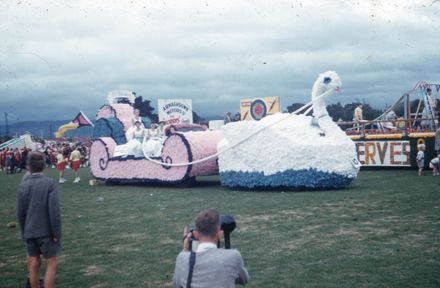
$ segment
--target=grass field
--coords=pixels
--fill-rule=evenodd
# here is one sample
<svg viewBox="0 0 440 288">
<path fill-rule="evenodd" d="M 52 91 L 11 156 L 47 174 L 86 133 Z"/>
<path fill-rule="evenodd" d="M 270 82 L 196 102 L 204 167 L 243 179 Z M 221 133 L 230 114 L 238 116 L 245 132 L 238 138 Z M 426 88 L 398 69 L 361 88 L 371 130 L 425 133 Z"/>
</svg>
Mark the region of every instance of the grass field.
<svg viewBox="0 0 440 288">
<path fill-rule="evenodd" d="M 240 250 L 251 275 L 250 283 L 245 287 L 440 287 L 440 177 L 426 176 L 417 178 L 416 171 L 362 171 L 358 180 L 347 189 L 334 191 L 307 192 L 260 191 L 256 192 L 231 190 L 220 187 L 217 177 L 200 178 L 196 187 L 183 189 L 161 187 L 88 185 L 86 175 L 80 184 L 66 183 L 59 187 L 61 202 L 64 236 L 62 240 L 64 250 L 59 259 L 57 287 L 170 287 L 175 258 L 181 248 L 181 232 L 184 226 L 189 224 L 200 210 L 213 206 L 236 217 L 238 228 L 232 234 L 232 246 Z M 15 192 L 22 175 L 1 175 L 0 180 L 0 287 L 22 287 L 25 281 L 26 268 L 24 243 L 20 240 L 19 229 L 6 227 L 7 222 L 15 221 Z M 55 178 L 55 170 L 48 170 L 46 174 Z M 98 196 L 104 197 L 103 203 L 95 201 Z M 82 174 L 89 174 L 88 170 L 83 170 Z"/>
</svg>

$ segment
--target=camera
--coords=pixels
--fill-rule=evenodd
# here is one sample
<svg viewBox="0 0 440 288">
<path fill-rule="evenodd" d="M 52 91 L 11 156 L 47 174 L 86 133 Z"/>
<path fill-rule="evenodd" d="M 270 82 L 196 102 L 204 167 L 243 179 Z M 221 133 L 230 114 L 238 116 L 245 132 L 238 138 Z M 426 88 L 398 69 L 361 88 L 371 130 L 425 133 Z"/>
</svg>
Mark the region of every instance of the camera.
<svg viewBox="0 0 440 288">
<path fill-rule="evenodd" d="M 198 239 L 196 238 L 193 232 L 197 230 L 194 228 L 190 228 L 191 237 L 190 235 L 190 237 L 191 241 L 189 242 L 190 248 L 189 246 L 190 250 L 190 251 L 195 252 L 196 252 L 197 248 L 197 247 L 199 243 Z"/>
<path fill-rule="evenodd" d="M 222 215 L 220 221 L 220 225 L 222 232 L 223 230 L 224 237 L 225 249 L 230 249 L 231 247 L 230 234 L 235 230 L 236 226 L 236 222 L 234 217 L 230 215 Z M 191 237 L 189 238 L 191 239 L 190 244 L 190 251 L 196 252 L 199 242 L 197 238 L 195 236 L 193 232 L 197 230 L 194 228 L 190 228 Z M 220 241 L 217 246 L 220 248 Z"/>
<path fill-rule="evenodd" d="M 223 232 L 224 233 L 225 249 L 230 249 L 231 247 L 230 239 L 230 235 L 236 227 L 236 222 L 234 217 L 230 215 L 225 215 L 221 216 L 221 229 Z"/>
</svg>

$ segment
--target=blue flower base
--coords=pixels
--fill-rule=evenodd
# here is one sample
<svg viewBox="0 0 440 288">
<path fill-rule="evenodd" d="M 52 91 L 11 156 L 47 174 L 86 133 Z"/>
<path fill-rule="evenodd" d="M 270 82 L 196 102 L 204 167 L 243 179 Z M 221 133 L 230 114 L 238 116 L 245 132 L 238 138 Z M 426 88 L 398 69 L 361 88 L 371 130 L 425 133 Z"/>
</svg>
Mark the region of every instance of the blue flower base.
<svg viewBox="0 0 440 288">
<path fill-rule="evenodd" d="M 262 172 L 237 172 L 233 171 L 223 172 L 220 173 L 220 181 L 223 186 L 245 188 L 249 189 L 254 188 L 284 188 L 297 190 L 304 189 L 314 189 L 318 190 L 325 189 L 334 189 L 343 187 L 348 185 L 356 178 L 333 173 L 319 171 L 315 169 L 309 169 L 293 170 L 294 169 L 281 172 L 268 176 L 264 176 Z"/>
</svg>

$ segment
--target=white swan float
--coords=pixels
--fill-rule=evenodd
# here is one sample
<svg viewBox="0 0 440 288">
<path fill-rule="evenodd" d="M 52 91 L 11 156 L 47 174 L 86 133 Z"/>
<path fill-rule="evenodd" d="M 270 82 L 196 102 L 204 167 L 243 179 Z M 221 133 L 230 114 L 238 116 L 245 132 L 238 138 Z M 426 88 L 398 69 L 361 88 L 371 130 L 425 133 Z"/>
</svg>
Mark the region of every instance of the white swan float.
<svg viewBox="0 0 440 288">
<path fill-rule="evenodd" d="M 350 184 L 357 176 L 360 166 L 358 161 L 354 142 L 344 133 L 328 114 L 326 109 L 325 98 L 339 90 L 342 84 L 338 75 L 331 70 L 320 75 L 313 85 L 312 94 L 313 117 L 302 115 L 283 114 L 279 113 L 265 118 L 257 122 L 233 122 L 223 127 L 224 139 L 218 144 L 219 158 L 219 172 L 222 185 L 233 187 L 251 188 L 264 187 L 284 187 L 292 189 L 320 189 L 339 188 Z M 232 149 L 228 148 L 252 133 L 256 133 L 253 137 Z M 257 130 L 262 130 L 259 134 Z"/>
</svg>

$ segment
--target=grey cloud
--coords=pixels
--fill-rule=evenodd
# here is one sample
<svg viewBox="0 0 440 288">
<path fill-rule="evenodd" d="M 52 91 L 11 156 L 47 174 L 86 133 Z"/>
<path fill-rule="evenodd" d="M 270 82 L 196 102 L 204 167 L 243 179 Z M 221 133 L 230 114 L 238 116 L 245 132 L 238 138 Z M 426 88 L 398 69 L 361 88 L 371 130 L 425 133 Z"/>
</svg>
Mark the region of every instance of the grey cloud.
<svg viewBox="0 0 440 288">
<path fill-rule="evenodd" d="M 119 89 L 133 90 L 156 103 L 158 98 L 192 98 L 195 110 L 202 116 L 222 115 L 225 110 L 238 111 L 239 98 L 281 95 L 284 107 L 293 102 L 307 102 L 310 97 L 310 89 L 318 73 L 328 70 L 337 70 L 344 84 L 344 94 L 329 100 L 345 103 L 363 99 L 379 108 L 390 103 L 420 80 L 439 82 L 440 42 L 437 36 L 440 4 L 429 6 L 432 1 L 391 1 L 374 6 L 371 1 L 275 1 L 209 1 L 161 2 L 133 1 L 133 5 L 122 1 L 85 1 L 66 4 L 41 1 L 25 2 L 21 5 L 0 3 L 0 17 L 5 20 L 0 25 L 0 37 L 6 41 L 0 43 L 0 97 L 3 110 L 8 110 L 22 120 L 73 117 L 79 108 L 92 117 L 103 102 L 108 91 Z"/>
</svg>

